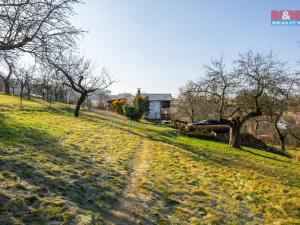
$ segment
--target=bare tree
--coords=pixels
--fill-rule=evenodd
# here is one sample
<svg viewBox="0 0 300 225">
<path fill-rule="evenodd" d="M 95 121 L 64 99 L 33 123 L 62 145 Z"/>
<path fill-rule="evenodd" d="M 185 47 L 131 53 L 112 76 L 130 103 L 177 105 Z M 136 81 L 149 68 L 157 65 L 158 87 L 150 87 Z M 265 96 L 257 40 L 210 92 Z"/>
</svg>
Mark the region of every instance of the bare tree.
<svg viewBox="0 0 300 225">
<path fill-rule="evenodd" d="M 52 106 L 52 102 L 58 100 L 58 90 L 61 84 L 62 84 L 61 80 L 62 76 L 60 75 L 59 71 L 55 69 L 52 74 L 49 75 L 46 80 L 47 84 L 46 85 L 47 92 L 49 104 L 50 104 L 50 109 Z"/>
<path fill-rule="evenodd" d="M 199 94 L 196 82 L 190 81 L 185 86 L 180 88 L 179 90 L 179 94 L 176 105 L 175 105 L 177 114 L 181 116 L 181 117 L 188 118 L 189 121 L 193 122 L 207 116 L 210 112 L 210 108 L 207 104 L 206 98 L 200 94 Z"/>
<path fill-rule="evenodd" d="M 284 81 L 283 77 L 285 76 L 283 63 L 276 60 L 272 54 L 256 54 L 250 51 L 245 54 L 240 54 L 237 60 L 234 61 L 235 68 L 230 72 L 225 72 L 225 65 L 223 59 L 218 60 L 214 60 L 210 66 L 206 66 L 206 77 L 199 85 L 199 91 L 208 94 L 208 99 L 214 107 L 217 113 L 219 120 L 230 127 L 230 139 L 229 144 L 233 147 L 240 147 L 240 139 L 241 129 L 244 124 L 251 119 L 261 116 L 265 113 L 263 110 L 265 104 L 269 104 L 265 97 L 272 89 L 276 88 L 280 89 L 279 82 L 274 82 L 274 80 L 280 81 L 278 80 Z"/>
<path fill-rule="evenodd" d="M 48 101 L 50 109 L 52 106 L 53 96 L 54 82 L 55 84 L 54 80 L 56 79 L 56 74 L 54 69 L 50 67 L 46 66 L 43 66 L 39 68 L 40 70 L 41 77 L 39 78 L 40 82 L 39 82 L 40 87 L 39 88 L 41 92 L 42 96 L 44 100 Z"/>
<path fill-rule="evenodd" d="M 12 94 L 15 95 L 15 90 L 18 85 L 18 80 L 14 77 L 10 79 L 10 86 L 12 90 Z"/>
<path fill-rule="evenodd" d="M 15 73 L 15 77 L 16 76 L 20 86 L 20 106 L 21 108 L 23 104 L 24 90 L 28 84 L 28 83 L 32 78 L 31 72 L 32 72 L 31 68 L 19 67 L 21 68 L 16 69 Z"/>
<path fill-rule="evenodd" d="M 19 50 L 32 53 L 36 55 L 44 53 L 52 49 L 55 49 L 57 45 L 70 47 L 74 45 L 76 37 L 82 32 L 70 24 L 70 17 L 73 13 L 73 5 L 80 2 L 80 0 L 49 0 L 45 1 L 35 0 L 0 0 L 0 51 Z"/>
<path fill-rule="evenodd" d="M 59 90 L 60 92 L 62 85 L 61 79 L 62 75 L 61 75 L 59 70 L 55 69 L 54 72 L 53 76 L 52 77 L 51 84 L 53 92 L 54 97 L 54 101 L 58 101 Z"/>
<path fill-rule="evenodd" d="M 42 72 L 42 77 L 40 79 L 40 91 L 43 99 L 49 101 L 49 90 L 50 88 L 49 83 L 50 75 L 48 71 L 48 70 Z"/>
<path fill-rule="evenodd" d="M 234 89 L 236 88 L 237 82 L 237 77 L 235 73 L 229 72 L 226 71 L 223 56 L 221 56 L 220 59 L 211 61 L 211 65 L 205 65 L 204 67 L 206 71 L 205 78 L 198 83 L 198 88 L 199 92 L 203 92 L 209 100 L 211 105 L 213 105 L 215 109 L 215 112 L 219 120 L 223 119 L 228 110 L 230 112 L 231 99 L 233 96 Z"/>
<path fill-rule="evenodd" d="M 237 115 L 235 120 L 229 124 L 231 125 L 233 138 L 232 146 L 239 146 L 239 141 L 240 130 L 244 123 L 250 119 L 265 115 L 270 115 L 264 109 L 266 105 L 272 105 L 272 102 L 267 98 L 274 89 L 282 90 L 281 84 L 285 83 L 285 64 L 275 59 L 274 55 L 270 53 L 266 55 L 257 53 L 255 55 L 251 50 L 247 53 L 239 56 L 239 57 L 235 62 L 236 68 L 235 72 L 239 78 L 240 86 L 237 90 L 237 95 L 235 99 L 236 106 L 235 113 Z"/>
<path fill-rule="evenodd" d="M 96 94 L 98 98 L 98 102 L 96 107 L 99 109 L 106 109 L 107 101 L 108 99 L 109 101 L 109 97 L 111 93 L 111 91 L 109 90 L 100 90 L 99 92 L 98 90 Z"/>
<path fill-rule="evenodd" d="M 239 117 L 235 116 L 239 108 L 234 104 L 234 92 L 237 87 L 238 81 L 236 73 L 232 72 L 227 72 L 225 69 L 225 65 L 223 57 L 219 57 L 221 58 L 217 60 L 212 60 L 210 65 L 205 65 L 205 77 L 198 82 L 198 92 L 203 94 L 207 99 L 210 104 L 210 106 L 214 108 L 215 115 L 222 123 L 227 124 L 230 128 L 230 137 L 229 144 L 234 147 L 240 147 L 240 132 Z"/>
<path fill-rule="evenodd" d="M 298 74 L 295 74 L 286 74 L 285 76 L 277 77 L 273 79 L 273 88 L 268 92 L 268 96 L 264 96 L 267 102 L 268 103 L 264 104 L 265 108 L 264 110 L 268 116 L 268 121 L 272 123 L 274 126 L 280 145 L 282 151 L 285 151 L 285 145 L 286 139 L 289 133 L 289 128 L 287 122 L 283 119 L 284 114 L 290 111 L 294 111 L 291 109 L 295 108 L 295 97 L 297 93 L 297 86 L 296 86 L 299 81 Z"/>
<path fill-rule="evenodd" d="M 32 65 L 34 66 L 29 67 L 27 70 L 28 75 L 25 83 L 25 87 L 27 90 L 27 95 L 28 99 L 31 99 L 31 94 L 33 93 L 31 93 L 35 78 L 36 70 L 37 70 L 36 65 Z"/>
<path fill-rule="evenodd" d="M 3 71 L 0 72 L 0 77 L 2 80 L 4 84 L 5 90 L 5 94 L 10 95 L 10 84 L 11 84 L 10 80 L 13 74 L 14 70 L 14 60 L 17 58 L 13 55 L 8 53 L 4 54 L 3 55 L 3 62 L 1 63 L 5 64 L 2 66 L 4 67 L 3 70 L 7 70 L 5 72 Z"/>
<path fill-rule="evenodd" d="M 61 54 L 53 60 L 48 57 L 48 63 L 55 69 L 62 73 L 65 78 L 64 84 L 68 86 L 80 95 L 76 105 L 75 112 L 75 117 L 79 117 L 79 112 L 82 104 L 87 98 L 90 95 L 100 90 L 104 90 L 110 86 L 114 82 L 111 78 L 109 73 L 107 69 L 103 68 L 102 72 L 97 76 L 93 76 L 93 66 L 90 60 L 87 60 L 82 57 L 77 56 L 73 54 L 66 55 L 68 54 Z"/>
</svg>

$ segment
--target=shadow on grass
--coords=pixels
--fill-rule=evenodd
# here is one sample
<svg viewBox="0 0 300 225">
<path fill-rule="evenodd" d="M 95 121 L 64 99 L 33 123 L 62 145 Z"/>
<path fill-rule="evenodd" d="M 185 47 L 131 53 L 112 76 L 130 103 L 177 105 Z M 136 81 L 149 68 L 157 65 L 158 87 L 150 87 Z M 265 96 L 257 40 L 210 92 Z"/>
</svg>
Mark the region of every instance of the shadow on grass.
<svg viewBox="0 0 300 225">
<path fill-rule="evenodd" d="M 108 126 L 109 125 L 115 128 L 120 129 L 128 130 L 128 129 L 120 127 L 121 126 L 125 126 L 134 130 L 138 130 L 144 133 L 147 133 L 156 134 L 160 133 L 166 136 L 173 137 L 171 136 L 177 135 L 177 132 L 173 129 L 168 128 L 163 126 L 159 126 L 155 125 L 156 127 L 158 127 L 163 130 L 162 131 L 158 131 L 157 129 L 149 127 L 144 127 L 148 125 L 154 126 L 153 124 L 146 123 L 133 121 L 125 118 L 124 119 L 117 116 L 110 116 L 112 115 L 105 116 L 105 114 L 104 113 L 100 114 L 96 114 L 97 112 L 93 114 L 88 114 L 84 112 L 83 111 L 80 118 L 93 122 L 99 122 L 99 120 L 103 122 L 108 122 Z M 109 117 L 111 118 L 106 118 Z"/>
<path fill-rule="evenodd" d="M 252 160 L 248 160 L 242 156 L 238 156 L 233 157 L 232 154 L 229 155 L 225 152 L 222 153 L 222 155 L 217 154 L 209 149 L 204 149 L 206 148 L 201 149 L 201 150 L 187 144 L 179 143 L 170 140 L 165 138 L 158 140 L 184 149 L 188 151 L 193 153 L 196 160 L 210 162 L 216 165 L 237 169 L 237 170 L 246 169 L 252 170 L 262 175 L 272 177 L 289 186 L 300 187 L 300 178 L 299 173 L 295 172 L 292 169 L 288 170 L 283 169 L 290 163 L 279 159 L 270 157 L 263 154 L 259 154 L 244 148 L 237 149 L 233 149 L 233 151 L 242 151 L 270 160 L 271 163 L 275 162 L 277 163 L 276 168 L 273 166 L 271 170 L 268 164 L 252 162 Z M 281 164 L 279 168 L 278 163 Z M 258 158 L 257 162 L 260 160 Z"/>
<path fill-rule="evenodd" d="M 72 152 L 69 148 L 62 147 L 59 142 L 59 139 L 50 135 L 44 131 L 27 126 L 23 126 L 0 114 L 0 142 L 6 146 L 5 152 L 0 150 L 0 173 L 2 177 L 0 181 L 9 183 L 4 189 L 0 190 L 0 201 L 5 202 L 5 206 L 0 209 L 0 222 L 11 224 L 11 218 L 20 220 L 27 224 L 46 224 L 50 222 L 60 222 L 64 224 L 74 224 L 77 216 L 74 207 L 98 215 L 103 218 L 109 218 L 109 211 L 117 201 L 117 196 L 125 185 L 123 175 L 111 166 L 104 164 L 98 164 L 97 168 L 93 168 L 93 162 L 81 152 L 76 152 L 73 146 Z M 40 153 L 47 156 L 46 160 L 34 162 L 34 157 Z M 51 171 L 51 165 L 58 167 L 64 167 L 57 171 Z M 56 199 L 64 199 L 63 203 L 58 203 L 62 201 Z M 92 169 L 92 173 L 85 172 Z M 66 218 L 66 213 L 71 214 Z M 45 167 L 44 163 L 50 164 Z M 22 182 L 29 185 L 24 185 Z"/>
<path fill-rule="evenodd" d="M 130 121 L 123 120 L 118 118 L 116 119 L 117 121 L 110 120 L 100 115 L 84 115 L 82 118 L 89 121 L 96 122 L 98 121 L 94 119 L 102 120 L 100 121 L 106 121 L 110 122 L 110 126 L 141 137 L 147 137 L 153 140 L 165 142 L 169 144 L 175 145 L 191 151 L 195 151 L 198 152 L 198 150 L 194 150 L 193 146 L 183 143 L 179 143 L 175 141 L 169 140 L 179 135 L 176 131 L 159 131 L 154 129 L 143 127 L 141 126 L 137 127 L 133 124 L 130 124 Z M 237 150 L 245 151 L 245 152 L 268 159 L 273 160 L 284 163 L 289 163 L 287 162 L 279 159 L 275 157 L 270 157 L 263 154 L 256 153 L 247 149 L 243 147 L 236 149 Z M 276 152 L 260 150 L 260 151 L 265 152 L 267 152 L 290 158 L 290 155 L 277 151 Z M 135 129 L 132 129 L 124 128 L 124 125 L 134 128 Z M 135 130 L 139 130 L 141 132 L 139 132 Z M 140 125 L 139 123 L 136 124 Z"/>
<path fill-rule="evenodd" d="M 14 154 L 23 154 L 23 151 L 26 151 L 26 149 L 37 148 L 37 150 L 48 154 L 54 157 L 58 157 L 70 163 L 75 161 L 71 156 L 66 152 L 68 151 L 62 150 L 59 146 L 59 140 L 56 138 L 41 130 L 36 129 L 28 126 L 19 125 L 15 120 L 13 124 L 7 124 L 5 115 L 0 114 L 0 138 L 1 142 L 10 146 L 11 148 L 10 152 Z M 0 152 L 0 154 L 8 154 L 4 152 Z M 43 147 L 46 146 L 46 148 Z"/>
<path fill-rule="evenodd" d="M 153 129 L 140 126 L 135 129 L 126 128 L 124 122 L 114 121 L 95 115 L 91 117 L 93 118 L 84 117 L 85 119 L 95 121 L 95 119 L 100 119 L 103 121 L 110 121 L 110 126 L 123 131 L 137 136 L 141 138 L 147 138 L 152 140 L 169 144 L 183 149 L 192 153 L 195 160 L 209 162 L 219 166 L 233 168 L 238 170 L 243 169 L 247 169 L 252 170 L 262 175 L 269 176 L 275 178 L 286 185 L 296 187 L 300 187 L 300 178 L 299 173 L 295 172 L 291 169 L 288 170 L 284 168 L 291 163 L 280 159 L 277 157 L 283 157 L 278 155 L 274 154 L 274 157 L 271 157 L 266 154 L 273 154 L 263 151 L 259 153 L 260 150 L 254 151 L 249 150 L 243 147 L 239 149 L 232 149 L 232 151 L 239 151 L 246 152 L 250 155 L 257 157 L 255 163 L 252 159 L 250 160 L 245 159 L 242 155 L 235 155 L 222 150 L 222 154 L 216 154 L 218 153 L 209 149 L 197 147 L 186 143 L 175 140 L 177 133 L 168 131 L 160 131 Z M 266 164 L 259 162 L 259 157 L 266 160 L 269 160 L 270 164 L 277 163 L 276 168 L 273 165 L 272 169 Z"/>
<path fill-rule="evenodd" d="M 124 218 L 117 218 L 109 212 L 113 205 L 118 203 L 117 199 L 125 185 L 123 180 L 119 180 L 115 186 L 108 186 L 106 181 L 118 179 L 122 179 L 119 172 L 110 167 L 103 165 L 94 173 L 90 175 L 84 175 L 77 171 L 83 171 L 90 168 L 93 163 L 86 157 L 82 155 L 70 152 L 68 149 L 62 148 L 57 138 L 50 135 L 47 132 L 30 127 L 26 127 L 21 125 L 16 122 L 8 124 L 5 117 L 0 114 L 0 141 L 12 148 L 5 152 L 0 151 L 0 172 L 5 171 L 10 172 L 35 187 L 34 193 L 36 197 L 23 203 L 16 199 L 11 199 L 6 195 L 2 198 L 8 202 L 7 207 L 0 211 L 0 220 L 5 217 L 10 218 L 11 213 L 27 224 L 39 224 L 46 223 L 48 218 L 49 220 L 61 222 L 63 219 L 61 214 L 74 205 L 81 209 L 91 211 L 94 215 L 98 214 L 107 221 L 118 221 L 123 220 L 124 224 L 131 224 Z M 126 127 L 127 121 L 113 121 L 106 118 L 100 118 L 96 116 L 85 115 L 80 118 L 95 122 L 100 119 L 109 122 L 110 126 L 141 138 L 148 138 L 155 141 L 172 145 L 193 153 L 192 156 L 195 160 L 208 162 L 221 166 L 233 168 L 238 170 L 247 168 L 264 175 L 275 177 L 281 180 L 287 180 L 289 185 L 299 187 L 300 179 L 299 174 L 284 170 L 280 172 L 281 168 L 271 170 L 266 166 L 261 163 L 259 165 L 245 160 L 241 160 L 241 156 L 230 158 L 224 151 L 224 155 L 215 155 L 213 150 L 205 149 L 200 149 L 185 143 L 180 143 L 174 140 L 176 134 L 168 131 L 158 131 L 154 129 L 139 126 L 138 131 L 131 129 L 134 125 Z M 49 156 L 49 161 L 58 166 L 63 166 L 65 165 L 74 166 L 74 171 L 67 170 L 57 174 L 50 171 L 44 171 L 35 166 L 36 163 L 27 161 L 26 156 L 26 151 L 33 149 Z M 52 198 L 61 197 L 68 202 L 60 206 L 61 210 L 49 217 L 49 212 L 43 211 L 35 214 L 36 210 L 45 207 L 53 208 L 58 207 L 56 201 L 50 202 L 44 201 L 44 198 Z M 267 158 L 278 163 L 283 163 L 284 161 L 255 153 L 257 156 Z M 33 195 L 32 190 L 27 190 L 26 187 L 20 187 L 24 196 L 29 194 Z M 169 199 L 165 199 L 166 205 L 171 207 L 176 203 Z M 151 222 L 146 218 L 138 218 L 146 224 Z M 14 187 L 8 187 L 15 194 L 19 191 Z M 12 211 L 17 207 L 21 204 L 25 205 L 17 211 Z M 60 110 L 56 110 L 55 113 L 67 113 Z M 242 151 L 247 151 L 253 155 L 252 151 L 243 149 Z M 75 224 L 71 220 L 65 224 Z M 95 224 L 97 224 L 97 216 L 95 216 Z M 76 214 L 70 218 L 72 219 L 76 218 Z M 7 177 L 13 179 L 13 177 Z"/>
<path fill-rule="evenodd" d="M 270 157 L 263 154 L 260 154 L 249 150 L 243 147 L 238 148 L 236 149 L 239 150 L 247 152 L 254 155 L 262 157 L 268 159 L 273 160 L 284 163 L 289 163 L 289 162 L 282 160 L 279 159 L 275 157 Z M 291 156 L 287 153 L 282 152 L 274 149 L 273 149 L 269 151 L 266 151 L 262 150 L 260 151 L 267 152 L 279 155 L 284 157 L 291 158 Z"/>
</svg>

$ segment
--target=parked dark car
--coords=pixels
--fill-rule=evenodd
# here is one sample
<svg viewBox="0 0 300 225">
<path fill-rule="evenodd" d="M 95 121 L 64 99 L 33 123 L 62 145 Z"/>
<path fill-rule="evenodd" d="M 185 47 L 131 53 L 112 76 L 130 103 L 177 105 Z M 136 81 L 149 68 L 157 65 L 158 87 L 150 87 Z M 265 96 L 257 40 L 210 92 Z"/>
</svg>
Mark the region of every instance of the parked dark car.
<svg viewBox="0 0 300 225">
<path fill-rule="evenodd" d="M 210 131 L 219 132 L 228 132 L 229 128 L 227 125 L 217 120 L 211 119 L 207 119 L 197 122 L 191 123 L 186 125 L 186 130 L 187 132 L 194 131 L 201 131 L 212 132 Z"/>
<path fill-rule="evenodd" d="M 220 122 L 220 121 L 212 119 L 208 119 L 204 120 L 197 122 L 192 123 L 192 125 L 222 125 L 224 124 Z"/>
</svg>

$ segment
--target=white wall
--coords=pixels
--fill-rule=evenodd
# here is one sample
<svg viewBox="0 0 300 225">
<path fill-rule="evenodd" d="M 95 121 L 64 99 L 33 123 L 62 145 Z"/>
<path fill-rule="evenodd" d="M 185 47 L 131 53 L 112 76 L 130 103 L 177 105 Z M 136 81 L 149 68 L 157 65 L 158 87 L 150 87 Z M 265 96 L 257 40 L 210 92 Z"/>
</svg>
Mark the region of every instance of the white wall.
<svg viewBox="0 0 300 225">
<path fill-rule="evenodd" d="M 150 105 L 149 108 L 150 108 L 148 116 L 149 119 L 156 120 L 157 118 L 157 120 L 161 119 L 161 102 L 159 101 L 150 101 Z"/>
</svg>

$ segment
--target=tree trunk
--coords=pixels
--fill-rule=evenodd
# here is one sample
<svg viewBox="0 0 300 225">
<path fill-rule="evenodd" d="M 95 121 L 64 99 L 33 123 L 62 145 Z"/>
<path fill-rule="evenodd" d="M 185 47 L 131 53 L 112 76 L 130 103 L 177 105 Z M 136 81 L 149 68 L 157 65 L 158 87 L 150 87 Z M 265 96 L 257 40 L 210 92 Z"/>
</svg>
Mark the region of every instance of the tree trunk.
<svg viewBox="0 0 300 225">
<path fill-rule="evenodd" d="M 82 104 L 85 100 L 87 96 L 85 93 L 82 93 L 80 97 L 77 102 L 75 110 L 75 117 L 78 117 L 79 115 L 80 108 Z"/>
<path fill-rule="evenodd" d="M 285 151 L 285 138 L 283 137 L 281 138 L 279 138 L 281 150 L 284 151 Z"/>
<path fill-rule="evenodd" d="M 230 126 L 229 143 L 230 146 L 232 147 L 239 148 L 241 144 L 240 142 L 241 136 L 241 131 L 240 133 L 241 126 L 239 125 L 232 125 L 234 126 Z"/>
<path fill-rule="evenodd" d="M 285 151 L 285 141 L 286 135 L 282 134 L 278 127 L 276 126 L 278 125 L 275 126 L 277 134 L 279 139 L 280 147 L 282 151 Z"/>
<path fill-rule="evenodd" d="M 40 88 L 42 89 L 39 91 L 41 91 L 42 99 L 45 100 L 45 93 L 44 88 Z"/>
<path fill-rule="evenodd" d="M 27 91 L 28 99 L 31 99 L 31 89 L 29 88 L 27 88 Z"/>
<path fill-rule="evenodd" d="M 4 80 L 5 92 L 5 94 L 10 95 L 10 84 L 9 79 L 5 79 L 7 80 Z"/>
<path fill-rule="evenodd" d="M 282 132 L 281 131 L 279 127 L 278 126 L 278 121 L 279 121 L 281 116 L 280 116 L 276 118 L 274 126 L 275 126 L 275 128 L 277 135 L 279 139 L 280 146 L 282 151 L 285 151 L 285 139 L 287 135 Z"/>
<path fill-rule="evenodd" d="M 23 91 L 24 87 L 21 86 L 20 95 L 20 107 L 22 107 L 23 97 Z"/>
<path fill-rule="evenodd" d="M 52 97 L 50 95 L 49 104 L 49 108 L 52 108 Z"/>
</svg>

